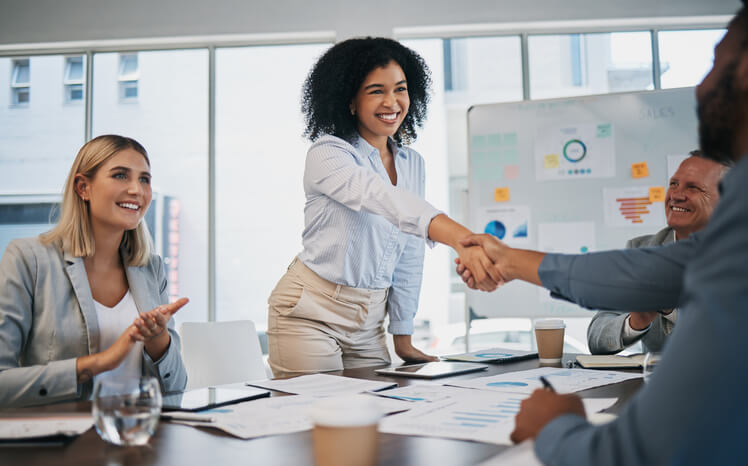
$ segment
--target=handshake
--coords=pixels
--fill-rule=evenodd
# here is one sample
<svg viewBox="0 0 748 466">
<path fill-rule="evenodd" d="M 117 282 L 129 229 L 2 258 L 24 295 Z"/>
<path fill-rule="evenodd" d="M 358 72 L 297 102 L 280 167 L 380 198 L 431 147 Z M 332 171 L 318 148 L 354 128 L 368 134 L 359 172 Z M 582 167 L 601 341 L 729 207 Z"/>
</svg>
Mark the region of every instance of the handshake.
<svg viewBox="0 0 748 466">
<path fill-rule="evenodd" d="M 469 288 L 485 291 L 493 291 L 503 284 L 515 279 L 523 280 L 537 285 L 541 285 L 537 270 L 545 254 L 534 251 L 514 249 L 508 246 L 489 234 L 474 234 L 462 238 L 455 249 L 459 256 L 455 261 L 457 265 L 457 272 Z"/>
</svg>

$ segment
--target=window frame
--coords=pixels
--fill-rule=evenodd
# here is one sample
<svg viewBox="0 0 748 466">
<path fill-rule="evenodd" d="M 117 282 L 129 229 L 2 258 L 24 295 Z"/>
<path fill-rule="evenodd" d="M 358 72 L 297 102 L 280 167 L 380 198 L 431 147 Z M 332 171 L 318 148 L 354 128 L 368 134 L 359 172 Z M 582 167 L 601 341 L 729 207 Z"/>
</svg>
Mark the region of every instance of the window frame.
<svg viewBox="0 0 748 466">
<path fill-rule="evenodd" d="M 71 55 L 65 56 L 65 65 L 63 73 L 64 99 L 66 104 L 82 104 L 85 99 L 85 86 L 86 70 L 85 55 L 81 54 L 77 55 Z M 71 72 L 74 62 L 79 62 L 81 67 L 80 78 L 71 78 Z M 79 89 L 81 93 L 80 98 L 72 99 L 72 93 Z"/>
<path fill-rule="evenodd" d="M 23 58 L 15 58 L 11 60 L 10 97 L 10 105 L 13 107 L 27 107 L 30 105 L 31 69 L 30 65 L 31 61 L 29 57 Z M 25 66 L 27 69 L 27 80 L 24 82 L 19 82 L 18 79 L 21 72 L 21 67 Z M 24 94 L 26 95 L 26 101 L 20 101 L 20 96 Z"/>
</svg>

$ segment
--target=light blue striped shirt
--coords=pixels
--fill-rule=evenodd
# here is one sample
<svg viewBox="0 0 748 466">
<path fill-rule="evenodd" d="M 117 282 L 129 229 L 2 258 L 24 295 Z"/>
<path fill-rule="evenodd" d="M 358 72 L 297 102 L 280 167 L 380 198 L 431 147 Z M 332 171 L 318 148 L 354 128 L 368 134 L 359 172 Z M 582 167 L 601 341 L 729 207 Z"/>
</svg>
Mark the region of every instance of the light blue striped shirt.
<svg viewBox="0 0 748 466">
<path fill-rule="evenodd" d="M 393 334 L 413 334 L 413 317 L 417 310 L 423 270 L 424 239 L 428 237 L 428 228 L 431 220 L 441 212 L 424 200 L 425 169 L 422 157 L 413 149 L 398 147 L 390 140 L 397 173 L 397 186 L 392 185 L 377 150 L 362 138 L 358 137 L 352 144 L 338 137 L 326 135 L 317 140 L 308 151 L 304 175 L 305 205 L 305 227 L 302 235 L 303 249 L 298 258 L 322 278 L 335 283 L 358 288 L 381 289 L 388 288 L 387 309 L 390 321 L 388 331 Z"/>
</svg>

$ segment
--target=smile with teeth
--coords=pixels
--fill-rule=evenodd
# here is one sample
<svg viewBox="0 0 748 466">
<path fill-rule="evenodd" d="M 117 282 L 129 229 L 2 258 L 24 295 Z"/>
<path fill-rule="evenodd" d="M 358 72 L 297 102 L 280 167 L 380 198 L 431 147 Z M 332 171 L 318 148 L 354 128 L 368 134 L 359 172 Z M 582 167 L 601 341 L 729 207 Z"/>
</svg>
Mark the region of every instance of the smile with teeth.
<svg viewBox="0 0 748 466">
<path fill-rule="evenodd" d="M 380 113 L 376 114 L 376 117 L 383 120 L 388 121 L 395 121 L 399 115 L 400 113 L 401 112 L 397 112 L 393 113 Z"/>
<path fill-rule="evenodd" d="M 685 208 L 674 206 L 670 206 L 670 209 L 675 212 L 690 212 L 690 210 Z"/>
<path fill-rule="evenodd" d="M 117 205 L 124 208 L 132 210 L 137 211 L 140 209 L 140 206 L 136 204 L 130 203 L 118 203 Z"/>
</svg>

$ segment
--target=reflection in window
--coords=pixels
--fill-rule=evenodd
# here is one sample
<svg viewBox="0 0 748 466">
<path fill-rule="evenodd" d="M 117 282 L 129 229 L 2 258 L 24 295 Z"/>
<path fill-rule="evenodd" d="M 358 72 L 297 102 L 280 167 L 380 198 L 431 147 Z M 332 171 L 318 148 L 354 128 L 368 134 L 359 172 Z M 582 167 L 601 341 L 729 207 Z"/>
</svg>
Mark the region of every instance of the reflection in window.
<svg viewBox="0 0 748 466">
<path fill-rule="evenodd" d="M 534 35 L 529 37 L 530 93 L 532 99 L 653 89 L 652 70 L 651 37 L 650 32 L 624 32 L 618 33 L 576 34 L 558 35 Z"/>
<path fill-rule="evenodd" d="M 692 86 L 698 85 L 711 67 L 713 59 L 714 48 L 724 35 L 726 31 L 722 29 L 704 30 L 662 31 L 658 33 L 661 74 L 661 88 L 668 88 Z"/>
<path fill-rule="evenodd" d="M 30 63 L 28 58 L 22 59 L 13 60 L 12 65 L 12 71 L 10 87 L 11 87 L 11 101 L 12 105 L 27 105 L 30 101 Z"/>
<path fill-rule="evenodd" d="M 138 79 L 139 75 L 138 70 L 138 54 L 121 54 L 120 57 L 119 74 L 118 78 L 119 82 L 119 99 L 123 102 L 130 102 L 137 101 L 138 95 Z"/>
<path fill-rule="evenodd" d="M 65 89 L 65 101 L 69 103 L 82 101 L 84 96 L 84 73 L 83 56 L 76 56 L 72 57 L 66 57 L 65 62 L 65 73 L 63 81 Z"/>
</svg>

